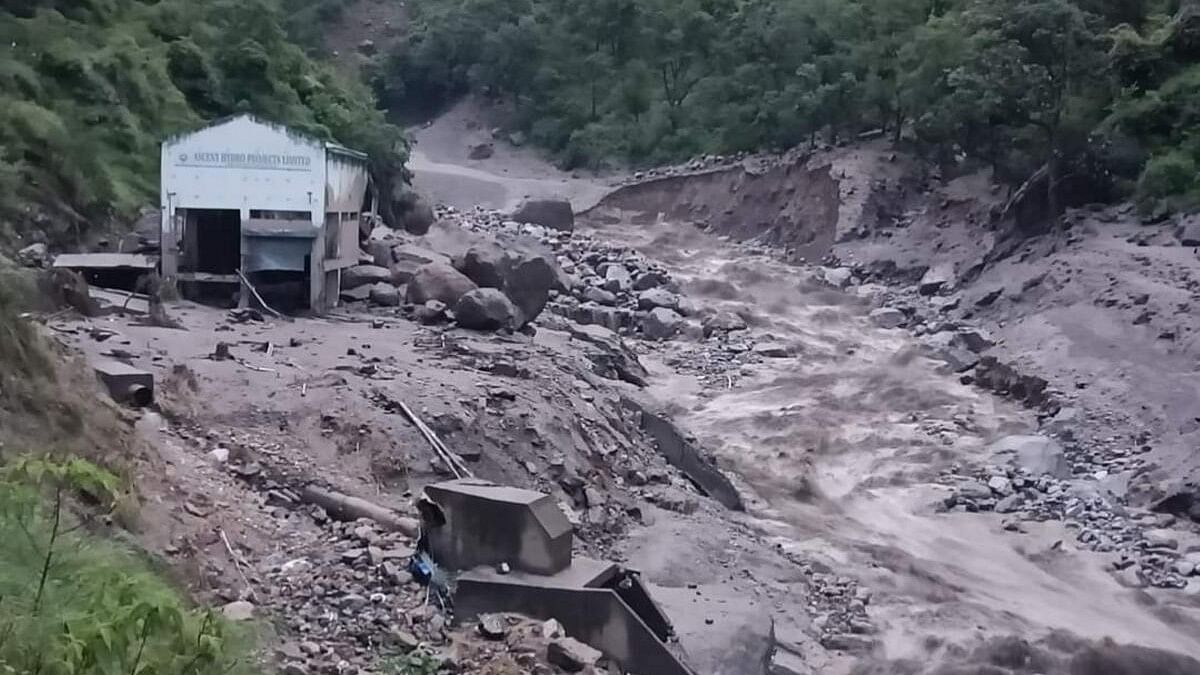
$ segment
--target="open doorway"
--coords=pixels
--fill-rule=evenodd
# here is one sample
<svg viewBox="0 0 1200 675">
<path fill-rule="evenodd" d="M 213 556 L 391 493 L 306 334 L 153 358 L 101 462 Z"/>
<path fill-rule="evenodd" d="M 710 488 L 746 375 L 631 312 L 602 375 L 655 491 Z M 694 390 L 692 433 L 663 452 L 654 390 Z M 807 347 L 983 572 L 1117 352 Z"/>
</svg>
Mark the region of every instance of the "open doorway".
<svg viewBox="0 0 1200 675">
<path fill-rule="evenodd" d="M 241 266 L 242 231 L 241 214 L 238 209 L 185 209 L 183 213 L 182 230 L 179 236 L 178 274 L 180 282 L 180 291 L 184 297 L 221 306 L 236 306 L 239 282 L 236 272 Z"/>
<path fill-rule="evenodd" d="M 234 275 L 241 265 L 241 220 L 240 211 L 232 209 L 188 209 L 185 219 L 181 250 L 180 271 L 185 272 L 220 275 Z"/>
</svg>

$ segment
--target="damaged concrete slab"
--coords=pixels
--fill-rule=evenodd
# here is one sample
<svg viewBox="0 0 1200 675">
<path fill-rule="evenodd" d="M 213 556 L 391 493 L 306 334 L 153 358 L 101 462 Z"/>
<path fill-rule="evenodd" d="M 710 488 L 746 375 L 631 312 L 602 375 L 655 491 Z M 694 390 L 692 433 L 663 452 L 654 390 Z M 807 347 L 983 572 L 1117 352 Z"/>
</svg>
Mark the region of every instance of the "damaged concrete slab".
<svg viewBox="0 0 1200 675">
<path fill-rule="evenodd" d="M 695 675 L 673 649 L 674 633 L 670 620 L 653 599 L 637 573 L 610 562 L 572 556 L 573 527 L 550 495 L 471 479 L 461 479 L 428 486 L 420 503 L 425 546 L 439 565 L 460 572 L 455 585 L 454 600 L 457 620 L 469 620 L 485 613 L 517 613 L 543 620 L 557 619 L 571 636 L 592 645 L 628 672 L 670 675 Z"/>
<path fill-rule="evenodd" d="M 497 612 L 514 612 L 542 620 L 555 619 L 561 623 L 569 635 L 597 648 L 627 672 L 673 675 L 695 675 L 673 651 L 668 642 L 671 638 L 669 622 L 653 602 L 637 575 L 614 564 L 577 557 L 570 568 L 553 575 L 533 575 L 519 572 L 503 574 L 490 567 L 482 567 L 463 573 L 458 577 L 455 601 L 457 616 L 466 619 Z"/>
</svg>

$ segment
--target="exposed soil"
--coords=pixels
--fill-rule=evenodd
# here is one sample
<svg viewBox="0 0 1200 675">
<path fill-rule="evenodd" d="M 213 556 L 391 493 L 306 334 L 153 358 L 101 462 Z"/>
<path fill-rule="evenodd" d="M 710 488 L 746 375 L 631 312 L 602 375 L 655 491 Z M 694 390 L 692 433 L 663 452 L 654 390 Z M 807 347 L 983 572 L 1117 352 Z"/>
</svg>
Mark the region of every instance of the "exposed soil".
<svg viewBox="0 0 1200 675">
<path fill-rule="evenodd" d="M 408 402 L 481 477 L 552 493 L 577 524 L 579 549 L 639 568 L 676 626 L 680 646 L 700 675 L 767 673 L 1200 673 L 1200 606 L 1200 579 L 1187 564 L 1200 556 L 1197 524 L 1148 510 L 1165 480 L 1196 469 L 1191 324 L 1178 308 L 1191 300 L 1194 258 L 1165 225 L 1142 227 L 1127 213 L 1099 210 L 1070 216 L 1070 228 L 1017 244 L 989 215 L 1004 198 L 980 175 L 943 183 L 881 144 L 686 168 L 617 189 L 592 179 L 563 177 L 529 157 L 468 160 L 466 151 L 486 124 L 465 108 L 421 130 L 416 181 L 453 207 L 418 245 L 453 256 L 479 237 L 521 236 L 551 251 L 577 281 L 538 317 L 536 335 L 482 333 L 416 323 L 403 309 L 350 306 L 326 318 L 244 323 L 219 310 L 181 303 L 170 310 L 184 330 L 147 327 L 129 319 L 56 320 L 56 334 L 94 359 L 108 352 L 157 374 L 162 412 L 144 414 L 139 426 L 166 464 L 147 479 L 146 540 L 168 559 L 195 567 L 198 592 L 225 601 L 249 596 L 278 629 L 281 659 L 336 673 L 340 662 L 369 670 L 397 639 L 423 641 L 456 658 L 464 672 L 486 672 L 487 652 L 469 626 L 450 626 L 411 580 L 393 573 L 370 552 L 410 548 L 405 535 L 361 532 L 291 498 L 310 481 L 409 512 L 413 494 L 447 474 L 416 430 L 394 412 L 396 399 Z M 726 509 L 666 462 L 637 424 L 637 409 L 666 410 L 738 487 L 746 511 Z M 527 194 L 569 196 L 583 215 L 573 236 L 518 225 L 474 204 L 506 208 Z M 650 339 L 645 299 L 627 286 L 653 274 L 679 311 L 670 339 Z M 1044 472 L 994 442 L 1033 435 L 1061 444 L 1063 469 Z M 646 371 L 631 379 L 612 364 L 632 353 Z M 516 646 L 505 653 L 527 671 L 538 648 Z M 231 344 L 232 361 L 210 358 L 218 341 Z M 989 355 L 1032 380 L 999 375 Z M 95 324 L 118 332 L 101 342 Z"/>
</svg>

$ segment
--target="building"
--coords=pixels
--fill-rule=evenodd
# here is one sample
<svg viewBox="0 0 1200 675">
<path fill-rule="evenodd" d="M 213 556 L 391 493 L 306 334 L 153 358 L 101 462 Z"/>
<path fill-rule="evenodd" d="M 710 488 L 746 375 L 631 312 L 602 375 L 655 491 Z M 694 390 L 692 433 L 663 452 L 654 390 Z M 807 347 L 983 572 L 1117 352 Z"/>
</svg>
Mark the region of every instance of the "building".
<svg viewBox="0 0 1200 675">
<path fill-rule="evenodd" d="M 175 282 L 185 296 L 194 297 L 223 293 L 230 296 L 240 287 L 240 303 L 246 304 L 249 296 L 240 274 L 256 287 L 293 288 L 294 304 L 319 312 L 337 303 L 342 269 L 358 264 L 360 215 L 375 208 L 367 155 L 246 114 L 213 122 L 199 130 L 167 139 L 162 145 L 161 178 L 162 228 L 162 276 Z"/>
</svg>

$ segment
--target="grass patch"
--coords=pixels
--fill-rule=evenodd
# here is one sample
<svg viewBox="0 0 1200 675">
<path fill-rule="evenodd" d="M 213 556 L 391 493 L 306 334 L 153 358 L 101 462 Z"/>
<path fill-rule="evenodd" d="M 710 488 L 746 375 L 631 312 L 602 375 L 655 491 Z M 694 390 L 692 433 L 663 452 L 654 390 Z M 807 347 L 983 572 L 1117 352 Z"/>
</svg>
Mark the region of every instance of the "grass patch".
<svg viewBox="0 0 1200 675">
<path fill-rule="evenodd" d="M 25 459 L 7 464 L 0 473 L 0 545 L 0 673 L 56 675 L 248 675 L 255 670 L 250 654 L 251 640 L 211 611 L 193 608 L 136 555 L 89 533 L 90 515 L 104 513 L 115 507 L 121 481 L 115 476 L 82 459 L 56 462 L 39 459 Z M 76 495 L 94 507 L 83 511 L 70 509 Z"/>
</svg>

